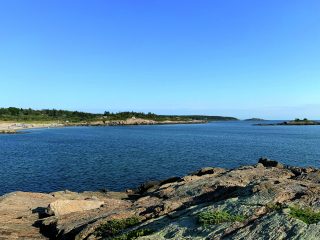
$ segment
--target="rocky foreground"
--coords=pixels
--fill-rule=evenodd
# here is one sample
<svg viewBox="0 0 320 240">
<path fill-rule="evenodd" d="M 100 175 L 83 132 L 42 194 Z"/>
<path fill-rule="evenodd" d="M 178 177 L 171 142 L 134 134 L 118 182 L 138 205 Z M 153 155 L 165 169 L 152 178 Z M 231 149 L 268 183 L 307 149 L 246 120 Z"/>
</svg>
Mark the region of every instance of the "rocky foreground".
<svg viewBox="0 0 320 240">
<path fill-rule="evenodd" d="M 67 191 L 48 194 L 36 193 L 16 192 L 5 195 L 0 198 L 0 239 L 136 239 L 285 239 L 320 239 L 320 170 L 313 168 L 302 168 L 285 166 L 277 162 L 261 158 L 258 164 L 251 166 L 245 166 L 230 170 L 219 168 L 205 168 L 181 178 L 177 177 L 165 180 L 145 183 L 137 189 L 124 192 L 90 192 L 78 193 Z"/>
</svg>

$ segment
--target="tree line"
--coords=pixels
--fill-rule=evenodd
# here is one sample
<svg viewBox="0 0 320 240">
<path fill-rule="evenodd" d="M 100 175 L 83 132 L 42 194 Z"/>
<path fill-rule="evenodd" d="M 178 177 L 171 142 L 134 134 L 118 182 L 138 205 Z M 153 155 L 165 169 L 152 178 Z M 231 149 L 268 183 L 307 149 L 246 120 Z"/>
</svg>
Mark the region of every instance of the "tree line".
<svg viewBox="0 0 320 240">
<path fill-rule="evenodd" d="M 102 120 L 104 121 L 109 120 L 123 120 L 131 118 L 139 118 L 153 120 L 157 121 L 174 120 L 174 121 L 181 120 L 181 121 L 188 120 L 197 120 L 218 121 L 233 120 L 237 120 L 236 118 L 228 117 L 215 116 L 195 115 L 158 115 L 154 113 L 150 112 L 147 113 L 130 111 L 126 111 L 114 113 L 109 111 L 105 111 L 104 113 L 100 114 L 77 111 L 59 110 L 53 109 L 49 109 L 35 110 L 30 108 L 26 109 L 13 107 L 7 108 L 0 108 L 0 120 L 5 121 L 63 121 L 76 122 Z"/>
<path fill-rule="evenodd" d="M 34 110 L 30 108 L 26 109 L 20 108 L 11 107 L 7 108 L 0 108 L 0 120 L 14 120 L 18 121 L 20 120 L 29 121 L 27 120 L 34 121 L 47 121 L 52 120 L 71 121 L 76 122 L 74 121 L 92 120 L 102 115 L 100 114 L 95 114 L 83 112 L 75 111 L 62 110 L 50 109 Z"/>
</svg>

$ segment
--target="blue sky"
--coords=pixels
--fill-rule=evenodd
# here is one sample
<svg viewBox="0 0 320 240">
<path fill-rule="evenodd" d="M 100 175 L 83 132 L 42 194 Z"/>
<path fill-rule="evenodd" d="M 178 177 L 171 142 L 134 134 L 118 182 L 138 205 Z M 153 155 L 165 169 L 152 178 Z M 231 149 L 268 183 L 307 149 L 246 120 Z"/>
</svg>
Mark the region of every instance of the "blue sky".
<svg viewBox="0 0 320 240">
<path fill-rule="evenodd" d="M 243 118 L 250 117 L 261 117 L 271 119 L 288 119 L 297 117 L 320 118 L 320 1 L 274 0 L 263 1 L 235 0 L 222 1 L 216 0 L 126 0 L 92 0 L 88 1 L 74 0 L 46 1 L 40 0 L 0 1 L 0 107 L 10 106 L 40 108 L 57 108 L 95 112 L 131 110 L 161 113 L 226 115 Z"/>
</svg>

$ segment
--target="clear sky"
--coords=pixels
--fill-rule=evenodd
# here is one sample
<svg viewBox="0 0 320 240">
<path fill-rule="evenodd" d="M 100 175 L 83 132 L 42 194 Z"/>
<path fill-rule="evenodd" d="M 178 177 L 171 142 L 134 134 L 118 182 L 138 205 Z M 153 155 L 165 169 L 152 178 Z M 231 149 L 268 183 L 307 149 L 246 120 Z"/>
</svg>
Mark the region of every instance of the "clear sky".
<svg viewBox="0 0 320 240">
<path fill-rule="evenodd" d="M 88 111 L 92 112 L 133 110 L 169 114 L 202 114 L 235 116 L 240 118 L 259 117 L 270 119 L 288 119 L 297 117 L 320 118 L 320 0 L 267 0 L 263 1 L 251 0 L 89 0 L 84 1 L 80 0 L 1 0 L 0 8 L 0 107 L 15 106 L 29 108 L 53 108 Z"/>
</svg>

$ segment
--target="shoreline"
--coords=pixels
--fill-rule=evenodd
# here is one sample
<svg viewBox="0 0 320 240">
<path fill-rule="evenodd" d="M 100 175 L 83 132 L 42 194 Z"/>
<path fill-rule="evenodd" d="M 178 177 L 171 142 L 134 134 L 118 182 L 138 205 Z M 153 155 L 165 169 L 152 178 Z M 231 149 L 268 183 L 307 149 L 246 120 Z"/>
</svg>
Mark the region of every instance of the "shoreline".
<svg viewBox="0 0 320 240">
<path fill-rule="evenodd" d="M 171 120 L 163 121 L 159 121 L 144 119 L 128 119 L 124 120 L 120 120 L 104 121 L 106 122 L 100 121 L 90 122 L 68 123 L 57 123 L 53 122 L 49 123 L 39 123 L 33 122 L 35 123 L 5 122 L 0 122 L 0 134 L 17 134 L 21 133 L 21 131 L 31 129 L 56 128 L 70 127 L 85 126 L 93 126 L 93 127 L 97 126 L 101 127 L 108 126 L 123 126 L 146 125 L 155 125 L 188 124 L 203 124 L 208 123 L 208 121 L 202 120 L 175 121 L 169 121 Z"/>
<path fill-rule="evenodd" d="M 29 123 L 11 122 L 0 122 L 0 134 L 20 134 L 22 130 L 33 129 L 51 128 L 55 128 L 64 127 L 65 125 L 57 123 Z"/>
</svg>

